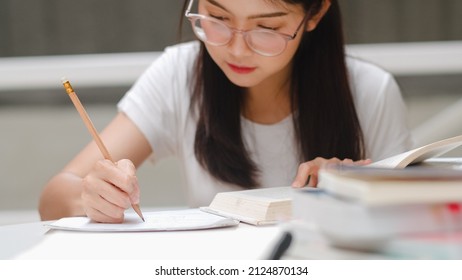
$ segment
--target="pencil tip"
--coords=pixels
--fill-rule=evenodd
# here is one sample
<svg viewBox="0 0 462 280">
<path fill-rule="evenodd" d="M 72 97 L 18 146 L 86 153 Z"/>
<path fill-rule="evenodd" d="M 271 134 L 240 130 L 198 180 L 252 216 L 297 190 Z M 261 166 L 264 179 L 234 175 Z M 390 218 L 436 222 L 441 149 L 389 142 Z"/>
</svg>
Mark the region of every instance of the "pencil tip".
<svg viewBox="0 0 462 280">
<path fill-rule="evenodd" d="M 64 83 L 68 82 L 68 80 L 64 75 L 61 79 L 62 83 Z"/>
<path fill-rule="evenodd" d="M 145 221 L 145 220 L 140 209 L 139 205 L 137 204 L 133 204 L 132 206 L 135 211 L 138 215 L 143 221 L 144 223 Z"/>
</svg>

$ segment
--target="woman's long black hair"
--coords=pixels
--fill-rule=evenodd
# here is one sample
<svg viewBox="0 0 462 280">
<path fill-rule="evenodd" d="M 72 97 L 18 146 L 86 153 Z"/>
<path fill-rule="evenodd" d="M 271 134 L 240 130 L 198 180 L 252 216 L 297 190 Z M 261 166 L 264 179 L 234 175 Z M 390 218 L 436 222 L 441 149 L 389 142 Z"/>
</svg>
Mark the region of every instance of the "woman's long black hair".
<svg viewBox="0 0 462 280">
<path fill-rule="evenodd" d="M 350 88 L 345 60 L 343 33 L 339 6 L 337 0 L 331 0 L 331 6 L 314 31 L 305 33 L 293 60 L 293 68 L 290 94 L 293 120 L 302 161 L 308 161 L 318 157 L 329 158 L 336 157 L 341 159 L 348 158 L 355 160 L 362 159 L 364 155 L 363 137 Z M 242 139 L 241 126 L 241 111 L 245 89 L 235 85 L 230 81 L 209 55 L 202 42 L 200 51 L 196 64 L 196 73 L 191 107 L 197 110 L 198 121 L 195 139 L 195 156 L 204 169 L 219 180 L 246 188 L 258 187 L 258 167 L 251 159 Z M 306 12 L 312 15 L 317 14 L 325 0 L 282 0 L 291 4 L 302 4 Z"/>
</svg>

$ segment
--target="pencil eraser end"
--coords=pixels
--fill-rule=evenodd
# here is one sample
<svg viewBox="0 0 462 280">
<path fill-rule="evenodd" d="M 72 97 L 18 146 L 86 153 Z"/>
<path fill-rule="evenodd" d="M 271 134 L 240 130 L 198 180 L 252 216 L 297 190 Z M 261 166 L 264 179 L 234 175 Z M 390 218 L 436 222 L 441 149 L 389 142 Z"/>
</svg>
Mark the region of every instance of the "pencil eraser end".
<svg viewBox="0 0 462 280">
<path fill-rule="evenodd" d="M 69 81 L 69 80 L 64 77 L 63 76 L 62 81 L 63 85 L 67 93 L 70 94 L 74 92 L 74 91 Z"/>
</svg>

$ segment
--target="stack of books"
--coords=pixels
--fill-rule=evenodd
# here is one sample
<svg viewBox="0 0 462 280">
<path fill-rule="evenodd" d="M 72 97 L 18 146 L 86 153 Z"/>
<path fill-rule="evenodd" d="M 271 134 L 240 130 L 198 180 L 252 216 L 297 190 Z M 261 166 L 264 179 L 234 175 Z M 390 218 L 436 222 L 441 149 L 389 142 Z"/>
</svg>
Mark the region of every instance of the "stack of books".
<svg viewBox="0 0 462 280">
<path fill-rule="evenodd" d="M 462 168 L 454 164 L 452 168 L 423 165 L 408 165 L 448 151 L 462 144 L 462 137 L 459 136 L 431 144 L 368 166 L 356 166 L 332 165 L 320 170 L 318 188 L 304 188 L 293 193 L 293 218 L 316 226 L 318 231 L 336 248 L 352 249 L 380 253 L 397 258 L 462 258 Z"/>
</svg>

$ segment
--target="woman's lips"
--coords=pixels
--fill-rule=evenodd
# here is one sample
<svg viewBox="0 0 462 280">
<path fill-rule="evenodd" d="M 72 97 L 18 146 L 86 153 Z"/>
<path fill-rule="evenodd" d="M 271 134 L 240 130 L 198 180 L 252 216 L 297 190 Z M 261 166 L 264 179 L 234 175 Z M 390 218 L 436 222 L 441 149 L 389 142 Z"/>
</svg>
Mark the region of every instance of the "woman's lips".
<svg viewBox="0 0 462 280">
<path fill-rule="evenodd" d="M 229 63 L 228 64 L 228 65 L 232 71 L 233 71 L 239 74 L 247 74 L 252 72 L 257 68 L 255 67 L 250 67 L 240 66 Z"/>
</svg>

